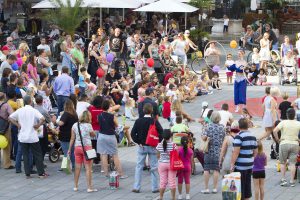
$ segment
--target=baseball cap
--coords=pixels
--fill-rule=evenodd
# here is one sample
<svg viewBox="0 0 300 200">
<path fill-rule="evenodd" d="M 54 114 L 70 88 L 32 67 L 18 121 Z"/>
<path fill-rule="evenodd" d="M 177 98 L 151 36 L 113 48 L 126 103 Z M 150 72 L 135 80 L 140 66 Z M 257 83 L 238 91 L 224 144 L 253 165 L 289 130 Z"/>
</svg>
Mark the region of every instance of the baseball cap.
<svg viewBox="0 0 300 200">
<path fill-rule="evenodd" d="M 208 103 L 209 102 L 205 101 L 203 102 L 202 103 L 202 108 L 207 107 L 208 107 Z"/>
<path fill-rule="evenodd" d="M 153 93 L 154 93 L 154 89 L 149 87 L 149 88 L 146 89 L 145 94 L 147 96 L 148 96 Z"/>
<path fill-rule="evenodd" d="M 6 46 L 4 46 L 0 49 L 3 51 L 9 51 L 9 47 L 5 45 Z"/>
</svg>

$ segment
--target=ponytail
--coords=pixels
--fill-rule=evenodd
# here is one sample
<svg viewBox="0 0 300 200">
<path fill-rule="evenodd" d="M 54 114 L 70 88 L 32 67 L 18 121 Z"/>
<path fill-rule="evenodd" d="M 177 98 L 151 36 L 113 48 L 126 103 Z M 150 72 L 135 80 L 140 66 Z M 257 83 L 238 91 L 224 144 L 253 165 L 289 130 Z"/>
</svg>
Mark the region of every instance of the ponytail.
<svg viewBox="0 0 300 200">
<path fill-rule="evenodd" d="M 188 151 L 188 137 L 184 136 L 181 138 L 181 144 L 183 147 L 184 152 L 184 156 L 186 156 Z"/>
<path fill-rule="evenodd" d="M 165 129 L 163 133 L 163 149 L 165 153 L 167 150 L 167 142 L 171 137 L 171 133 L 170 129 Z"/>
</svg>

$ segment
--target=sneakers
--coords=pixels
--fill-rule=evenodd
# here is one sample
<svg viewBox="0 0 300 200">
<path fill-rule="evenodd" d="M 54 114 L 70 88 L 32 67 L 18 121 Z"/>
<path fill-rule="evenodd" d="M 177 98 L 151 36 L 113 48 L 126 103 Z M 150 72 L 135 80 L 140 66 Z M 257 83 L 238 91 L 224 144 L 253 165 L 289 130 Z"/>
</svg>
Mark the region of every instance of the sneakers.
<svg viewBox="0 0 300 200">
<path fill-rule="evenodd" d="M 239 106 L 237 106 L 235 110 L 235 113 L 239 112 Z"/>
<path fill-rule="evenodd" d="M 287 186 L 287 181 L 285 179 L 281 179 L 280 186 L 284 186 L 282 187 Z"/>
<path fill-rule="evenodd" d="M 291 182 L 290 180 L 290 185 L 291 187 L 295 187 L 295 185 L 296 181 Z"/>
<path fill-rule="evenodd" d="M 209 194 L 210 193 L 209 189 L 204 189 L 206 190 L 201 190 L 201 193 L 205 194 Z"/>
<path fill-rule="evenodd" d="M 217 189 L 213 189 L 212 192 L 214 194 L 218 193 L 217 192 Z"/>
<path fill-rule="evenodd" d="M 180 200 L 182 200 L 183 199 L 181 194 L 179 194 L 177 199 Z"/>
<path fill-rule="evenodd" d="M 190 200 L 190 195 L 188 194 L 186 194 L 186 198 L 184 199 L 189 200 Z"/>
</svg>

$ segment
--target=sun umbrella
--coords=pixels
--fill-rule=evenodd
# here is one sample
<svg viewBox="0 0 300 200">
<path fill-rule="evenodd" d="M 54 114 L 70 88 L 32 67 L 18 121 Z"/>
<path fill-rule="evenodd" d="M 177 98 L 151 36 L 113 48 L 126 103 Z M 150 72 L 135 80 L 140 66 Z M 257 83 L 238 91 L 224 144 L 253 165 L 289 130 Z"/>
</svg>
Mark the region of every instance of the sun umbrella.
<svg viewBox="0 0 300 200">
<path fill-rule="evenodd" d="M 170 0 L 161 0 L 150 4 L 134 10 L 134 11 L 147 12 L 158 12 L 165 13 L 166 15 L 166 20 L 167 18 L 168 13 L 175 13 L 173 12 L 182 13 L 189 13 L 198 10 L 198 8 L 182 3 L 178 1 Z M 167 19 L 166 21 L 166 32 L 167 30 Z"/>
<path fill-rule="evenodd" d="M 55 0 L 44 0 L 34 5 L 32 8 L 37 9 L 45 9 L 58 8 L 59 6 Z M 90 7 L 94 2 L 91 1 L 89 2 L 85 0 L 82 3 L 81 7 Z M 74 6 L 76 2 L 76 0 L 70 0 L 71 5 Z M 67 5 L 68 0 L 61 0 L 61 2 L 65 5 Z"/>
</svg>

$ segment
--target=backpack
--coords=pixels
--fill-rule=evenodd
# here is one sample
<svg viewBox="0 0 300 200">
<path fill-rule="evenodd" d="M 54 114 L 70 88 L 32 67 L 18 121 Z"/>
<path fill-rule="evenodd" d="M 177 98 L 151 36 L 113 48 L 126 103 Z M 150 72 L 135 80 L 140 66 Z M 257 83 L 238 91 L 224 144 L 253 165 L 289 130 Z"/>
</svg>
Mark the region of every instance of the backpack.
<svg viewBox="0 0 300 200">
<path fill-rule="evenodd" d="M 146 144 L 152 147 L 156 147 L 158 145 L 159 141 L 159 137 L 158 132 L 156 128 L 156 120 L 154 120 L 153 124 L 150 125 L 147 136 L 146 140 Z"/>
<path fill-rule="evenodd" d="M 6 132 L 9 126 L 9 124 L 8 120 L 3 118 L 0 116 L 0 135 L 4 135 Z M 0 106 L 0 111 L 1 109 L 1 108 L 6 102 L 2 103 Z"/>
</svg>

